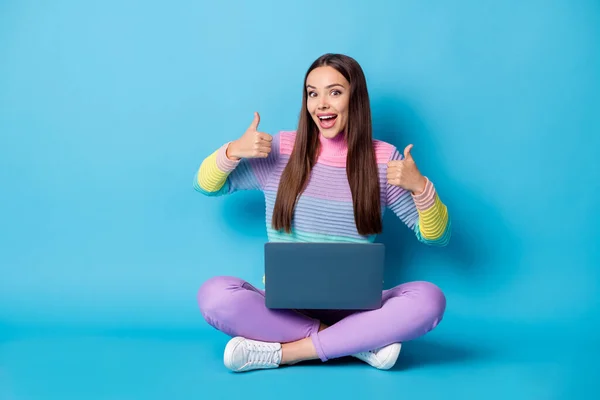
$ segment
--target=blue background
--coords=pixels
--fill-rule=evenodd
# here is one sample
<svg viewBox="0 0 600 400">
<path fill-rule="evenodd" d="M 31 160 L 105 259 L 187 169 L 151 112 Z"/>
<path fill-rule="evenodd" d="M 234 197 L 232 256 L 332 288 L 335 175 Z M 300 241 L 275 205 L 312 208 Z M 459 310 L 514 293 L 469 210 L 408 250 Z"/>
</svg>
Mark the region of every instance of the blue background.
<svg viewBox="0 0 600 400">
<path fill-rule="evenodd" d="M 236 396 L 310 398 L 384 395 L 423 398 L 596 398 L 600 390 L 597 371 L 600 285 L 598 238 L 600 102 L 600 2 L 588 0 L 478 2 L 474 1 L 255 1 L 251 2 L 165 1 L 1 1 L 0 10 L 0 399 L 232 398 Z M 385 232 L 379 239 L 388 246 L 386 286 L 414 279 L 431 280 L 445 291 L 449 305 L 443 323 L 428 336 L 405 345 L 394 371 L 382 372 L 350 359 L 237 375 L 231 374 L 222 366 L 222 350 L 228 338 L 208 326 L 200 317 L 195 298 L 199 284 L 213 275 L 232 274 L 260 285 L 265 226 L 262 194 L 249 192 L 222 198 L 207 198 L 192 190 L 192 177 L 202 160 L 224 142 L 239 137 L 250 124 L 254 110 L 261 113 L 261 131 L 295 130 L 300 105 L 303 75 L 312 61 L 325 52 L 342 52 L 357 59 L 366 73 L 372 104 L 375 137 L 404 148 L 410 142 L 417 165 L 434 183 L 452 215 L 454 234 L 447 248 L 424 247 L 390 212 L 384 220 Z"/>
</svg>

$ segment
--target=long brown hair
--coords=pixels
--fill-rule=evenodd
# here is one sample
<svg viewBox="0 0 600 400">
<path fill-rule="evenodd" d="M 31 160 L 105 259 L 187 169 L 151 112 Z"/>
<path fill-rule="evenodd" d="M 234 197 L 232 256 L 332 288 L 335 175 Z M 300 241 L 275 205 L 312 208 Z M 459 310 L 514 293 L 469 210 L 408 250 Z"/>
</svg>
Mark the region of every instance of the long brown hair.
<svg viewBox="0 0 600 400">
<path fill-rule="evenodd" d="M 378 171 L 372 139 L 372 124 L 369 97 L 365 78 L 362 68 L 353 58 L 339 54 L 325 54 L 314 61 L 306 73 L 304 80 L 301 111 L 293 150 L 288 163 L 282 174 L 274 207 L 272 225 L 275 230 L 284 230 L 290 234 L 294 210 L 297 200 L 306 187 L 312 168 L 316 162 L 320 145 L 319 130 L 307 109 L 307 98 L 306 83 L 308 75 L 313 69 L 324 66 L 331 66 L 343 75 L 350 84 L 349 115 L 347 128 L 339 134 L 344 134 L 348 147 L 346 167 L 348 180 L 352 195 L 355 221 L 358 233 L 365 236 L 382 232 L 380 201 L 380 191 Z"/>
</svg>

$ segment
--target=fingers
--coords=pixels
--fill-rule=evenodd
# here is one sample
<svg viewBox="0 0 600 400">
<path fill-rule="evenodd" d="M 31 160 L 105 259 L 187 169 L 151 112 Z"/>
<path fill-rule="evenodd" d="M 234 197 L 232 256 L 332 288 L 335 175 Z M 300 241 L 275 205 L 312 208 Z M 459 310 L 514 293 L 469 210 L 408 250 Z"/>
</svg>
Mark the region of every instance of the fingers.
<svg viewBox="0 0 600 400">
<path fill-rule="evenodd" d="M 388 183 L 393 184 L 397 184 L 401 181 L 404 164 L 403 160 L 396 160 L 388 162 L 388 167 L 386 172 L 386 176 Z"/>
<path fill-rule="evenodd" d="M 258 112 L 255 112 L 254 114 L 254 118 L 249 128 L 249 129 L 256 130 L 257 130 L 258 126 L 260 122 L 260 116 Z"/>
<path fill-rule="evenodd" d="M 252 156 L 256 158 L 265 158 L 269 155 L 271 150 L 270 149 L 262 148 L 254 151 Z"/>
<path fill-rule="evenodd" d="M 255 158 L 266 157 L 270 154 L 273 138 L 273 136 L 263 132 L 258 132 L 258 127 L 260 123 L 260 115 L 258 112 L 254 112 L 254 119 L 244 134 L 239 140 L 240 146 L 239 153 L 242 158 Z"/>
<path fill-rule="evenodd" d="M 270 154 L 272 146 L 271 147 L 271 142 L 263 140 L 259 140 L 261 141 L 256 142 L 254 148 L 254 157 L 266 157 Z"/>
<path fill-rule="evenodd" d="M 260 146 L 269 147 L 269 149 L 272 145 L 272 138 L 270 139 L 259 136 L 257 136 L 254 142 L 256 146 L 257 145 Z"/>
<path fill-rule="evenodd" d="M 398 185 L 401 183 L 402 179 L 402 174 L 400 170 L 396 170 L 390 171 L 388 170 L 387 176 L 387 180 L 388 184 L 394 185 Z"/>
<path fill-rule="evenodd" d="M 272 140 L 273 140 L 272 136 L 265 133 L 259 132 L 255 132 L 254 136 L 254 140 L 252 153 L 251 157 L 258 158 L 266 158 L 270 154 L 272 146 Z"/>
<path fill-rule="evenodd" d="M 273 138 L 271 135 L 264 133 L 260 133 L 259 131 L 258 137 L 260 140 L 268 142 L 272 142 Z"/>
<path fill-rule="evenodd" d="M 264 133 L 260 132 L 256 132 L 255 136 L 254 137 L 254 141 L 255 145 L 272 147 L 271 146 L 272 142 L 273 139 L 271 135 Z"/>
<path fill-rule="evenodd" d="M 389 174 L 387 177 L 387 181 L 396 180 L 400 181 L 401 179 L 401 174 L 397 173 L 393 174 Z"/>
<path fill-rule="evenodd" d="M 271 146 L 262 144 L 257 147 L 257 151 L 269 153 L 271 152 Z"/>
<path fill-rule="evenodd" d="M 404 158 L 401 160 L 392 160 L 387 163 L 387 180 L 388 184 L 405 188 L 408 184 L 412 185 L 412 183 L 418 175 L 418 171 L 414 162 L 411 152 L 414 144 L 409 144 L 404 150 Z"/>
<path fill-rule="evenodd" d="M 402 171 L 399 169 L 388 169 L 387 174 L 387 179 L 392 179 L 401 178 L 402 174 Z"/>
<path fill-rule="evenodd" d="M 413 146 L 414 145 L 410 144 L 404 149 L 404 158 L 408 160 L 412 160 L 413 158 L 410 152 L 412 150 Z"/>
</svg>

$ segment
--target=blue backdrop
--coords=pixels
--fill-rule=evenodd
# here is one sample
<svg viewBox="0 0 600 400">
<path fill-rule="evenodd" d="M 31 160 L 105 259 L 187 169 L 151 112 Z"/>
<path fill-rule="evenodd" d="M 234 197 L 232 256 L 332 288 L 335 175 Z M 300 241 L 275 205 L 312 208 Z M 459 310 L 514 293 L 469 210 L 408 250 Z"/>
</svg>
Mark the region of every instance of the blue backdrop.
<svg viewBox="0 0 600 400">
<path fill-rule="evenodd" d="M 402 147 L 414 142 L 413 154 L 420 169 L 434 181 L 453 218 L 454 233 L 448 248 L 422 246 L 391 212 L 385 219 L 382 240 L 388 247 L 386 286 L 414 279 L 431 280 L 443 289 L 449 302 L 445 320 L 434 333 L 436 338 L 462 338 L 475 344 L 499 339 L 497 348 L 545 343 L 530 359 L 537 371 L 563 388 L 593 372 L 574 372 L 573 365 L 583 366 L 600 349 L 594 337 L 600 318 L 598 233 L 600 115 L 600 3 L 590 0 L 481 2 L 469 1 L 320 1 L 283 2 L 260 0 L 250 2 L 160 1 L 46 2 L 3 0 L 0 7 L 0 337 L 6 341 L 26 332 L 85 330 L 143 329 L 212 332 L 200 317 L 195 298 L 199 285 L 212 275 L 231 274 L 261 284 L 262 246 L 266 239 L 263 196 L 249 192 L 222 198 L 207 198 L 192 190 L 192 177 L 203 159 L 224 142 L 239 137 L 251 122 L 254 110 L 261 113 L 261 131 L 295 130 L 300 106 L 303 75 L 312 61 L 325 52 L 342 52 L 357 59 L 366 72 L 372 104 L 375 137 Z M 549 356 L 550 348 L 568 346 L 559 362 Z"/>
</svg>

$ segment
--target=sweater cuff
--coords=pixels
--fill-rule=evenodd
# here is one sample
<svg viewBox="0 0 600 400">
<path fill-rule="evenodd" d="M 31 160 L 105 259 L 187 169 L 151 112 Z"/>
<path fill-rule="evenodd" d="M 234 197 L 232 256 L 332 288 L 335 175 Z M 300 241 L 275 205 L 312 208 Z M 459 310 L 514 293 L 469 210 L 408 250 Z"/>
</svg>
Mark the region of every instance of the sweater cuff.
<svg viewBox="0 0 600 400">
<path fill-rule="evenodd" d="M 424 210 L 428 209 L 434 205 L 436 191 L 431 181 L 425 176 L 426 182 L 425 188 L 423 192 L 417 195 L 410 193 L 413 198 L 416 206 L 419 210 Z"/>
<path fill-rule="evenodd" d="M 241 160 L 232 160 L 227 157 L 226 152 L 228 147 L 231 142 L 228 142 L 219 148 L 217 154 L 216 161 L 218 169 L 223 172 L 228 173 L 234 170 L 237 166 Z"/>
</svg>

